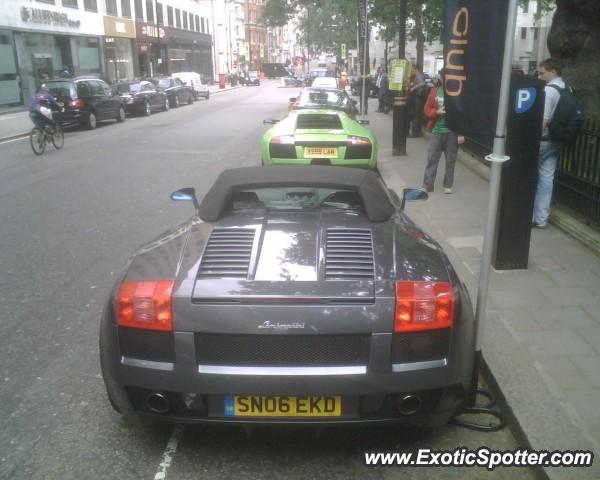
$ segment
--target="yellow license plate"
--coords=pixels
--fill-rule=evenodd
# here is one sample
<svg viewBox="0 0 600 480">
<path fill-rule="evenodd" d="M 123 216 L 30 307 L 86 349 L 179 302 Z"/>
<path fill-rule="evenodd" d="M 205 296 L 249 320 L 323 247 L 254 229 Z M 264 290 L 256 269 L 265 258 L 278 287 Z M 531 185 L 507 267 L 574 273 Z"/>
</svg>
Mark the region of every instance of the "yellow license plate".
<svg viewBox="0 0 600 480">
<path fill-rule="evenodd" d="M 225 415 L 229 416 L 246 417 L 337 417 L 341 416 L 342 401 L 340 396 L 225 396 Z"/>
<path fill-rule="evenodd" d="M 337 157 L 338 153 L 338 149 L 333 147 L 305 147 L 304 152 L 304 158 L 324 158 Z"/>
</svg>

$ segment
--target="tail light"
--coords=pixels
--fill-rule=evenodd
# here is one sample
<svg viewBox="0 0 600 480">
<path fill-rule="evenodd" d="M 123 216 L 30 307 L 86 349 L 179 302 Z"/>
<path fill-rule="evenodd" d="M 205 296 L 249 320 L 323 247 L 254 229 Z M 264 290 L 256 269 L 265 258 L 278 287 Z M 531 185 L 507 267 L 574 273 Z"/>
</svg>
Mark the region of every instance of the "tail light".
<svg viewBox="0 0 600 480">
<path fill-rule="evenodd" d="M 116 306 L 117 323 L 119 326 L 160 331 L 173 331 L 172 296 L 174 280 L 159 280 L 157 281 L 124 282 L 117 293 Z"/>
<path fill-rule="evenodd" d="M 79 98 L 78 99 L 71 101 L 69 104 L 70 107 L 76 109 L 81 109 L 85 108 L 86 104 L 86 103 L 83 99 Z"/>
<path fill-rule="evenodd" d="M 281 136 L 273 137 L 270 143 L 272 144 L 285 145 L 293 145 L 294 143 L 294 137 L 289 135 L 283 135 L 285 136 Z"/>
<path fill-rule="evenodd" d="M 452 327 L 454 318 L 454 296 L 452 284 L 445 282 L 413 282 L 397 281 L 396 286 L 396 302 L 394 328 L 394 333 L 430 330 Z"/>
<path fill-rule="evenodd" d="M 364 137 L 354 136 L 349 136 L 347 140 L 347 145 L 350 146 L 370 146 L 371 142 L 368 138 Z"/>
</svg>

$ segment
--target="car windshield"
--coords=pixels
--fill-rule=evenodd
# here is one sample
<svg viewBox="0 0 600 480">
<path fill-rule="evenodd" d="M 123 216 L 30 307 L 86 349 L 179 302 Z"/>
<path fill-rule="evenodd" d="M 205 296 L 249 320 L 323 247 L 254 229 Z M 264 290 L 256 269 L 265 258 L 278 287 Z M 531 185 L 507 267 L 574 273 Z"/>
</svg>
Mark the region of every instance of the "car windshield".
<svg viewBox="0 0 600 480">
<path fill-rule="evenodd" d="M 52 81 L 50 82 L 45 82 L 40 85 L 39 91 L 47 92 L 58 98 L 70 98 L 74 99 L 78 96 L 75 88 L 72 82 L 68 81 Z"/>
<path fill-rule="evenodd" d="M 362 199 L 356 191 L 348 189 L 301 186 L 281 186 L 238 190 L 233 192 L 231 200 L 231 210 L 238 210 L 263 208 L 275 210 L 310 210 L 330 208 L 337 209 L 363 210 Z"/>
<path fill-rule="evenodd" d="M 159 79 L 158 80 L 158 85 L 161 87 L 165 87 L 165 88 L 170 86 L 170 79 L 168 78 L 161 78 Z"/>
<path fill-rule="evenodd" d="M 309 106 L 342 107 L 346 107 L 350 105 L 350 99 L 347 94 L 341 91 L 331 90 L 304 90 L 299 97 L 297 103 L 297 107 Z"/>
<path fill-rule="evenodd" d="M 139 83 L 134 83 L 130 84 L 121 84 L 117 85 L 117 89 L 119 93 L 130 93 L 128 92 L 134 93 L 139 92 L 141 89 L 141 84 Z"/>
</svg>

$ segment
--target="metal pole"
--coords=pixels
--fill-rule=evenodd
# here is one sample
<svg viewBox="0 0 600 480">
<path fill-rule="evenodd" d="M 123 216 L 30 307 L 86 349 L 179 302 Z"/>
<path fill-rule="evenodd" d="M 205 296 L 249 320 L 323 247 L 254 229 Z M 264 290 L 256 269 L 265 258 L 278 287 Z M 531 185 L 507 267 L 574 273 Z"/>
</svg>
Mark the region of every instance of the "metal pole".
<svg viewBox="0 0 600 480">
<path fill-rule="evenodd" d="M 361 114 L 363 117 L 366 115 L 366 111 L 368 103 L 368 92 L 366 92 L 366 85 L 367 67 L 368 69 L 367 60 L 367 49 L 369 48 L 368 41 L 369 36 L 368 33 L 368 9 L 366 1 L 363 3 L 365 4 L 364 19 L 363 27 L 364 31 L 362 73 L 363 73 L 362 80 L 362 91 Z"/>
<path fill-rule="evenodd" d="M 475 349 L 476 361 L 475 370 L 478 372 L 481 355 L 485 316 L 486 310 L 493 249 L 496 235 L 497 211 L 498 210 L 502 164 L 511 158 L 505 155 L 506 131 L 506 120 L 508 112 L 510 80 L 515 27 L 517 15 L 517 0 L 509 0 L 509 5 L 505 38 L 500 92 L 495 135 L 492 153 L 484 158 L 492 163 L 491 168 L 488 214 L 483 246 L 477 297 L 475 325 L 476 337 Z M 475 374 L 474 382 L 478 381 Z"/>
</svg>

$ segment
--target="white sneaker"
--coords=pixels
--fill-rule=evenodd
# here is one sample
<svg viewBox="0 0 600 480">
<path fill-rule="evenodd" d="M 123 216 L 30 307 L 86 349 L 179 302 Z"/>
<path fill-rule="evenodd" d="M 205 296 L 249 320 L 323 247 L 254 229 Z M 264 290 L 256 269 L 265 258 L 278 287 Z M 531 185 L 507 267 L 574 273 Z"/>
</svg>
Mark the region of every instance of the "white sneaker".
<svg viewBox="0 0 600 480">
<path fill-rule="evenodd" d="M 447 194 L 452 194 L 452 188 L 444 188 L 444 193 Z"/>
</svg>

